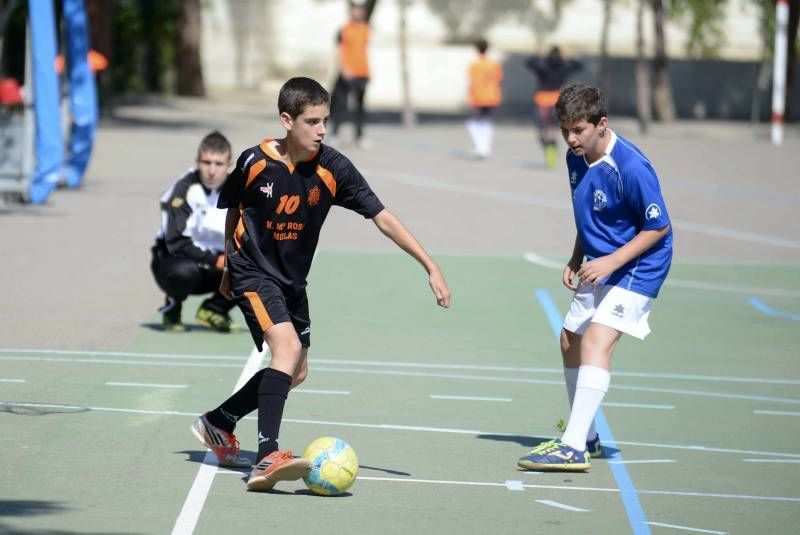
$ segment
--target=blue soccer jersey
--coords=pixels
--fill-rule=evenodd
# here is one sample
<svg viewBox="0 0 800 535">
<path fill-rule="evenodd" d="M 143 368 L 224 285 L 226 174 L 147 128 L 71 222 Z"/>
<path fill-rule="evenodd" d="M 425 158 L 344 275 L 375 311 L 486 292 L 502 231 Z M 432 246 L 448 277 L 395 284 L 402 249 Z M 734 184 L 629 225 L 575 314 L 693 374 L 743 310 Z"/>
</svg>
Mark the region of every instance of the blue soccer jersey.
<svg viewBox="0 0 800 535">
<path fill-rule="evenodd" d="M 611 254 L 630 241 L 642 230 L 657 230 L 671 224 L 661 192 L 657 176 L 650 162 L 639 149 L 627 140 L 609 130 L 612 136 L 604 156 L 589 166 L 583 156 L 578 156 L 568 151 L 567 162 L 574 214 L 579 242 L 588 260 Z M 651 297 L 656 297 L 668 273 L 672 257 L 672 231 L 670 226 L 669 232 L 648 250 L 613 273 L 601 283 L 617 286 Z"/>
</svg>

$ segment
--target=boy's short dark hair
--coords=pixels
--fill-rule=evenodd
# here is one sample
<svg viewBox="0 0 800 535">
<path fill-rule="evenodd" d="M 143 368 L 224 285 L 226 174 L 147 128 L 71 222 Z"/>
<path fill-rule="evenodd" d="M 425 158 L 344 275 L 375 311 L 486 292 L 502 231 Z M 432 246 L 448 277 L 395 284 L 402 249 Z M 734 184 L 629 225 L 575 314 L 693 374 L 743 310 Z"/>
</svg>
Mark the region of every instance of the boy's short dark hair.
<svg viewBox="0 0 800 535">
<path fill-rule="evenodd" d="M 602 117 L 607 117 L 608 110 L 605 96 L 599 88 L 580 84 L 576 84 L 567 87 L 561 91 L 558 100 L 555 105 L 555 114 L 559 122 L 563 124 L 573 124 L 582 120 L 597 125 Z"/>
<path fill-rule="evenodd" d="M 198 158 L 202 152 L 210 152 L 222 154 L 226 153 L 230 156 L 232 152 L 231 144 L 225 136 L 216 129 L 208 134 L 202 139 L 198 148 Z"/>
<path fill-rule="evenodd" d="M 278 100 L 278 107 L 279 113 L 288 113 L 293 119 L 301 114 L 308 106 L 326 105 L 330 105 L 330 96 L 327 90 L 315 80 L 305 77 L 294 77 L 285 82 L 280 90 Z"/>
<path fill-rule="evenodd" d="M 474 44 L 479 53 L 483 54 L 487 51 L 488 47 L 488 43 L 486 39 L 482 38 L 476 40 Z"/>
</svg>

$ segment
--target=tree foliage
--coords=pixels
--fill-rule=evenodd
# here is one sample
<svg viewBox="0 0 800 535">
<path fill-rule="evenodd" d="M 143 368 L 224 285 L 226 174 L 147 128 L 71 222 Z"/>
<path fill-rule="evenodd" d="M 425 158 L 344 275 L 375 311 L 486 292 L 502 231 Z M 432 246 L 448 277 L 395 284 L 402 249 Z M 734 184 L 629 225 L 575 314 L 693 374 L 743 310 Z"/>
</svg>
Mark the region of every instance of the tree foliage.
<svg viewBox="0 0 800 535">
<path fill-rule="evenodd" d="M 573 0 L 425 0 L 427 6 L 443 23 L 447 31 L 447 40 L 452 43 L 467 42 L 486 33 L 493 25 L 504 20 L 516 20 L 531 28 L 538 46 L 558 27 L 564 6 Z"/>
<path fill-rule="evenodd" d="M 686 44 L 686 52 L 688 56 L 693 57 L 709 58 L 718 56 L 720 48 L 725 42 L 724 24 L 725 20 L 725 11 L 729 0 L 669 0 L 667 6 L 667 15 L 672 20 L 688 24 L 688 38 Z"/>
</svg>

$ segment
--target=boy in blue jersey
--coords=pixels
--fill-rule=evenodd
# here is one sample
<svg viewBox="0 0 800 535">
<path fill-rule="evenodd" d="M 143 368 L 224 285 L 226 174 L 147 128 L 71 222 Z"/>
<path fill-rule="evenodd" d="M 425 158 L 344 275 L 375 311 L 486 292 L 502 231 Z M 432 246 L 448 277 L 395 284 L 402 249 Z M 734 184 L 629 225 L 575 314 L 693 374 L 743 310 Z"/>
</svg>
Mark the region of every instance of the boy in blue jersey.
<svg viewBox="0 0 800 535">
<path fill-rule="evenodd" d="M 566 430 L 561 438 L 540 444 L 517 462 L 521 468 L 538 470 L 584 471 L 590 468 L 590 457 L 602 456 L 600 440 L 592 422 L 610 383 L 610 362 L 613 351 L 623 332 L 643 340 L 650 331 L 648 320 L 651 305 L 668 273 L 672 256 L 672 235 L 670 222 L 656 174 L 650 162 L 637 147 L 608 128 L 606 99 L 598 88 L 573 84 L 562 91 L 555 107 L 562 134 L 569 147 L 566 159 L 577 232 L 572 255 L 562 273 L 562 284 L 575 293 L 559 336 L 571 413 Z"/>
</svg>

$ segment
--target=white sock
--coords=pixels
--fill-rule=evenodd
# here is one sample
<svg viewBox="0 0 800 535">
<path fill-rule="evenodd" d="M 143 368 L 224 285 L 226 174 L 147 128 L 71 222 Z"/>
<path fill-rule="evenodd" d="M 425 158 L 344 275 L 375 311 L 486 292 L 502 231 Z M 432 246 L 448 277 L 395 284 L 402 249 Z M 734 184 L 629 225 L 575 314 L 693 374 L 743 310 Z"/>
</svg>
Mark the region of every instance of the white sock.
<svg viewBox="0 0 800 535">
<path fill-rule="evenodd" d="M 567 428 L 561 440 L 574 449 L 584 451 L 587 437 L 595 415 L 601 404 L 610 384 L 610 372 L 602 368 L 583 365 L 579 369 L 573 404 Z"/>
<path fill-rule="evenodd" d="M 481 122 L 481 147 L 483 156 L 488 156 L 491 154 L 493 134 L 493 126 L 491 121 L 487 119 L 483 119 Z"/>
<path fill-rule="evenodd" d="M 473 144 L 474 149 L 476 153 L 480 154 L 481 148 L 481 137 L 480 126 L 478 121 L 474 119 L 469 119 L 466 123 L 467 129 Z"/>
<path fill-rule="evenodd" d="M 570 409 L 572 408 L 575 395 L 576 386 L 579 372 L 579 368 L 572 368 L 564 367 L 564 373 Z M 587 436 L 587 440 L 596 438 L 598 434 L 595 427 L 594 419 L 593 418 Z"/>
</svg>

